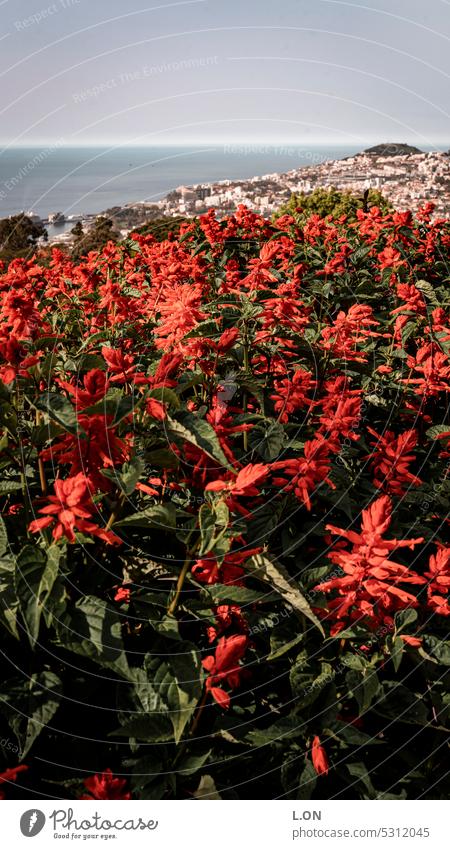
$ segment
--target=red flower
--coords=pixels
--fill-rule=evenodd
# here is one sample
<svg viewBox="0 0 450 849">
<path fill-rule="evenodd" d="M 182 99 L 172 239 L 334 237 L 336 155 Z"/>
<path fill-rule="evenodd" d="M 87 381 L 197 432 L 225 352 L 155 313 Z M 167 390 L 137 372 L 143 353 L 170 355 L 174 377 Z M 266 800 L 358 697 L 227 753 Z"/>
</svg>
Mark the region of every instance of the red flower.
<svg viewBox="0 0 450 849">
<path fill-rule="evenodd" d="M 328 603 L 328 616 L 337 620 L 332 633 L 337 633 L 344 627 L 347 616 L 353 621 L 366 616 L 374 625 L 385 621 L 385 617 L 391 613 L 409 606 L 418 607 L 418 601 L 415 596 L 398 587 L 399 582 L 419 585 L 425 583 L 424 578 L 412 572 L 408 568 L 389 559 L 389 553 L 403 547 L 412 548 L 423 542 L 423 538 L 407 540 L 385 539 L 384 535 L 391 523 L 392 505 L 389 496 L 381 496 L 362 512 L 361 533 L 328 525 L 326 529 L 347 539 L 352 545 L 351 552 L 344 548 L 341 543 L 328 555 L 329 559 L 341 568 L 344 575 L 323 582 L 314 589 L 328 593 L 336 590 L 337 596 Z"/>
<path fill-rule="evenodd" d="M 259 489 L 257 485 L 262 483 L 267 477 L 269 472 L 269 467 L 262 464 L 250 464 L 240 470 L 235 480 L 224 480 L 222 479 L 214 481 L 206 485 L 205 491 L 218 491 L 227 490 L 235 496 L 253 496 L 259 494 Z"/>
<path fill-rule="evenodd" d="M 318 775 L 327 775 L 329 770 L 329 762 L 324 748 L 322 747 L 319 736 L 315 735 L 313 739 L 311 749 L 311 756 L 313 765 L 315 770 Z"/>
<path fill-rule="evenodd" d="M 406 261 L 402 259 L 401 253 L 391 246 L 388 246 L 378 254 L 378 259 L 380 270 L 384 270 L 389 268 L 396 269 L 406 264 Z"/>
<path fill-rule="evenodd" d="M 374 436 L 377 441 L 369 443 L 377 449 L 365 458 L 371 460 L 371 464 L 375 477 L 373 482 L 376 487 L 401 497 L 410 485 L 416 486 L 421 484 L 421 480 L 409 471 L 408 466 L 416 459 L 414 454 L 410 453 L 417 444 L 417 433 L 414 429 L 408 430 L 397 436 L 392 431 L 385 431 L 382 436 L 368 426 L 367 431 Z"/>
<path fill-rule="evenodd" d="M 232 627 L 240 631 L 245 633 L 248 629 L 247 623 L 243 617 L 239 606 L 235 604 L 227 604 L 223 605 L 219 605 L 215 610 L 216 626 L 210 626 L 207 631 L 209 641 L 212 642 L 218 638 L 223 632 Z"/>
<path fill-rule="evenodd" d="M 270 396 L 274 403 L 275 410 L 279 415 L 279 420 L 285 423 L 289 421 L 289 415 L 298 410 L 309 406 L 313 403 L 311 398 L 308 395 L 316 385 L 316 381 L 313 380 L 312 373 L 301 368 L 294 372 L 292 379 L 287 378 L 275 382 L 275 393 Z"/>
<path fill-rule="evenodd" d="M 126 787 L 126 780 L 114 776 L 111 770 L 108 768 L 100 774 L 96 774 L 88 778 L 84 779 L 83 784 L 90 794 L 81 796 L 82 800 L 129 800 L 131 796 L 130 792 L 124 792 Z"/>
<path fill-rule="evenodd" d="M 236 341 L 239 335 L 239 328 L 229 328 L 223 332 L 221 336 L 216 344 L 216 348 L 217 352 L 223 355 L 231 349 Z"/>
<path fill-rule="evenodd" d="M 112 375 L 109 380 L 113 383 L 124 384 L 131 381 L 135 384 L 149 383 L 149 379 L 144 375 L 136 371 L 136 366 L 134 362 L 134 356 L 126 354 L 122 351 L 106 347 L 101 348 L 102 355 L 105 360 Z"/>
<path fill-rule="evenodd" d="M 222 637 L 219 641 L 214 655 L 207 656 L 202 662 L 203 667 L 208 671 L 209 675 L 205 684 L 206 688 L 221 707 L 227 709 L 230 704 L 230 695 L 223 688 L 215 685 L 223 683 L 227 685 L 232 689 L 236 689 L 240 684 L 244 669 L 239 664 L 245 653 L 248 643 L 248 638 L 244 635 L 234 635 L 229 637 Z"/>
<path fill-rule="evenodd" d="M 60 380 L 58 384 L 74 397 L 75 405 L 79 410 L 94 405 L 104 397 L 107 391 L 109 383 L 105 373 L 99 369 L 93 369 L 84 376 L 82 389 L 73 385 L 66 381 Z"/>
<path fill-rule="evenodd" d="M 200 310 L 203 292 L 201 284 L 190 284 L 174 284 L 164 289 L 157 307 L 162 319 L 154 331 L 156 339 L 155 343 L 157 348 L 168 351 L 181 340 L 191 330 L 195 327 L 197 323 L 207 318 L 207 314 Z"/>
<path fill-rule="evenodd" d="M 14 782 L 17 780 L 17 777 L 20 773 L 28 770 L 28 766 L 23 764 L 12 768 L 7 769 L 2 773 L 0 773 L 0 785 L 7 783 Z M 0 800 L 5 798 L 4 794 L 2 790 L 0 790 Z"/>
<path fill-rule="evenodd" d="M 57 479 L 54 484 L 55 495 L 47 497 L 49 504 L 38 511 L 44 517 L 33 521 L 29 525 L 30 532 L 37 532 L 53 525 L 52 535 L 55 540 L 60 540 L 64 535 L 70 543 L 76 542 L 75 529 L 89 536 L 91 535 L 101 539 L 111 544 L 121 544 L 121 540 L 111 531 L 107 531 L 91 521 L 95 508 L 90 495 L 90 480 L 82 473 L 65 480 Z"/>
<path fill-rule="evenodd" d="M 326 410 L 320 418 L 320 431 L 328 436 L 329 439 L 348 438 L 354 440 L 358 440 L 358 435 L 354 429 L 359 425 L 361 417 L 361 399 L 357 396 L 348 397 L 336 398 L 333 407 L 329 403 L 329 399 L 327 399 Z"/>
<path fill-rule="evenodd" d="M 129 458 L 129 451 L 130 435 L 124 441 L 116 435 L 115 428 L 111 426 L 112 416 L 105 416 L 97 414 L 88 415 L 83 413 L 77 418 L 82 432 L 77 434 L 66 433 L 61 436 L 49 447 L 43 450 L 40 455 L 43 461 L 49 460 L 60 465 L 70 464 L 69 474 L 73 476 L 82 473 L 90 477 L 94 486 L 104 490 L 109 488 L 109 484 L 100 469 L 121 465 Z"/>
<path fill-rule="evenodd" d="M 165 405 L 160 401 L 154 398 L 149 398 L 146 402 L 146 410 L 150 417 L 160 421 L 164 421 L 167 416 Z"/>
<path fill-rule="evenodd" d="M 414 648 L 419 648 L 422 644 L 422 638 L 415 637 L 410 635 L 400 635 L 400 639 L 408 645 L 409 645 Z"/>
<path fill-rule="evenodd" d="M 368 337 L 375 335 L 370 328 L 378 323 L 373 317 L 372 307 L 362 304 L 353 304 L 347 312 L 340 311 L 332 325 L 323 329 L 322 334 L 323 339 L 322 346 L 325 350 L 330 351 L 334 356 L 348 360 L 364 362 L 367 358 L 366 353 L 358 349 L 358 345 L 366 341 Z"/>
<path fill-rule="evenodd" d="M 129 588 L 123 587 L 119 587 L 116 592 L 114 596 L 114 600 L 118 602 L 122 602 L 129 603 L 130 599 L 131 592 Z"/>
<path fill-rule="evenodd" d="M 428 606 L 434 612 L 440 615 L 446 616 L 450 615 L 450 606 L 448 595 L 450 588 L 450 547 L 440 545 L 435 555 L 431 555 L 429 559 L 429 569 L 424 573 L 425 577 L 429 579 L 428 591 Z"/>
<path fill-rule="evenodd" d="M 272 470 L 280 470 L 287 475 L 288 480 L 282 477 L 273 479 L 272 483 L 276 486 L 282 486 L 286 492 L 293 490 L 297 498 L 303 502 L 308 510 L 312 509 L 311 497 L 320 483 L 325 482 L 334 489 L 334 485 L 328 477 L 330 466 L 329 455 L 332 449 L 332 445 L 321 437 L 304 443 L 304 457 L 275 462 L 271 466 Z"/>
<path fill-rule="evenodd" d="M 205 556 L 204 558 L 197 560 L 192 569 L 192 573 L 196 580 L 202 583 L 208 584 L 221 583 L 225 585 L 242 585 L 242 578 L 244 574 L 244 570 L 241 565 L 251 557 L 261 552 L 261 547 L 238 552 L 228 552 L 219 564 L 214 556 Z"/>
<path fill-rule="evenodd" d="M 448 355 L 439 350 L 436 350 L 434 343 L 430 343 L 421 347 L 418 351 L 416 357 L 410 356 L 407 360 L 407 366 L 415 372 L 422 374 L 422 377 L 409 377 L 399 382 L 415 386 L 417 394 L 434 397 L 443 392 L 450 392 L 450 361 Z"/>
</svg>

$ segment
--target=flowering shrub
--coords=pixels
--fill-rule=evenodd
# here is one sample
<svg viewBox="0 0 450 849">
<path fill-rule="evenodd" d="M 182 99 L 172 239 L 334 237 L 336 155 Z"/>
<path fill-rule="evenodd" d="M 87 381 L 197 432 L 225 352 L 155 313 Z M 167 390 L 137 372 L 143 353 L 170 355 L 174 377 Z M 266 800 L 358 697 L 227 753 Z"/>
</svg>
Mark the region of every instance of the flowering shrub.
<svg viewBox="0 0 450 849">
<path fill-rule="evenodd" d="M 311 216 L 301 227 L 287 214 L 272 224 L 243 208 L 220 223 L 211 213 L 181 227 L 180 235 L 163 242 L 138 234 L 75 262 L 58 250 L 33 260 L 14 260 L 0 277 L 0 405 L 1 425 L 0 619 L 2 635 L 0 711 L 2 737 L 18 741 L 14 757 L 2 747 L 1 794 L 92 799 L 217 797 L 230 798 L 409 798 L 444 796 L 446 734 L 450 555 L 447 514 L 450 496 L 450 338 L 449 285 L 450 223 L 431 220 L 431 206 L 413 215 L 372 209 L 349 220 Z"/>
</svg>

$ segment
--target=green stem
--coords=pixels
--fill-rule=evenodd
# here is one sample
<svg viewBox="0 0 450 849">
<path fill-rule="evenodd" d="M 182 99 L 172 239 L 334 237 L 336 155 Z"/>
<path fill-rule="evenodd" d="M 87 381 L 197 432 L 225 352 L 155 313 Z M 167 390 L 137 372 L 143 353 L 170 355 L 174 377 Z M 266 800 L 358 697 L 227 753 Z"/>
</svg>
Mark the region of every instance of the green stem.
<svg viewBox="0 0 450 849">
<path fill-rule="evenodd" d="M 168 607 L 167 614 L 173 616 L 177 607 L 186 577 L 188 573 L 193 556 L 198 546 L 198 541 L 193 548 L 187 550 L 186 558 L 177 581 L 175 595 Z"/>
<path fill-rule="evenodd" d="M 248 341 L 247 328 L 245 328 L 243 340 L 243 363 L 245 375 L 247 376 L 249 372 L 249 346 Z M 243 396 L 243 408 L 245 414 L 248 408 L 248 396 L 247 391 L 244 387 Z M 243 431 L 243 447 L 245 452 L 249 451 L 248 450 L 248 431 Z"/>
<path fill-rule="evenodd" d="M 121 493 L 117 502 L 116 506 L 111 513 L 105 528 L 106 531 L 109 531 L 119 516 L 125 502 L 126 498 L 125 494 Z"/>
</svg>

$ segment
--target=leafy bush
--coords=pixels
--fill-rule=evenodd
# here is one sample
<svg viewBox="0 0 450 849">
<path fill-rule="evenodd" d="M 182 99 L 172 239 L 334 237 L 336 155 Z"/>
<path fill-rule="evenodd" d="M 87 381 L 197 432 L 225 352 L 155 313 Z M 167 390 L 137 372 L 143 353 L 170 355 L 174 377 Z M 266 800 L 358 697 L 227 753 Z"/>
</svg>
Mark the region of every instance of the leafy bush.
<svg viewBox="0 0 450 849">
<path fill-rule="evenodd" d="M 301 228 L 286 214 L 273 225 L 242 207 L 221 223 L 211 213 L 182 226 L 178 239 L 164 242 L 140 234 L 74 261 L 55 249 L 49 262 L 14 260 L 1 278 L 1 520 L 0 615 L 2 638 L 0 705 L 4 794 L 91 798 L 329 798 L 445 797 L 448 697 L 450 548 L 446 545 L 450 488 L 448 402 L 450 386 L 449 271 L 450 223 L 431 220 L 431 206 L 417 214 L 359 210 L 354 222 L 311 219 Z"/>
<path fill-rule="evenodd" d="M 6 218 L 0 220 L 0 262 L 6 263 L 18 257 L 23 257 L 30 258 L 34 254 L 39 238 L 46 240 L 48 235 L 43 225 L 39 222 L 22 213 Z"/>
<path fill-rule="evenodd" d="M 359 197 L 350 191 L 343 191 L 333 187 L 327 188 L 319 187 L 310 192 L 302 192 L 293 194 L 287 203 L 283 205 L 275 215 L 275 220 L 286 214 L 292 215 L 298 223 L 305 223 L 311 215 L 315 214 L 322 218 L 330 215 L 335 219 L 345 216 L 351 221 L 356 220 L 358 209 L 367 211 L 373 207 L 377 207 L 385 213 L 393 210 L 391 203 L 383 195 L 379 190 L 373 189 L 366 190 L 363 196 Z"/>
</svg>

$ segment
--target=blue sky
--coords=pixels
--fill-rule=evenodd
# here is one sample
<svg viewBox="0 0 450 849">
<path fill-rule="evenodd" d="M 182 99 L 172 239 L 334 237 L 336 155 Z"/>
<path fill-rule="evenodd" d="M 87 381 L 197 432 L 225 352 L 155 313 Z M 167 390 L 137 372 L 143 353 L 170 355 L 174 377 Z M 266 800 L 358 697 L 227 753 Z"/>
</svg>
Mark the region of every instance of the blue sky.
<svg viewBox="0 0 450 849">
<path fill-rule="evenodd" d="M 0 0 L 0 140 L 3 145 L 57 143 L 70 144 L 137 144 L 235 142 L 317 142 L 355 144 L 369 140 L 409 141 L 418 145 L 450 145 L 450 0 L 233 0 L 71 0 Z"/>
</svg>

